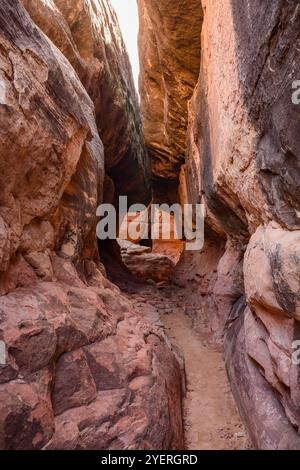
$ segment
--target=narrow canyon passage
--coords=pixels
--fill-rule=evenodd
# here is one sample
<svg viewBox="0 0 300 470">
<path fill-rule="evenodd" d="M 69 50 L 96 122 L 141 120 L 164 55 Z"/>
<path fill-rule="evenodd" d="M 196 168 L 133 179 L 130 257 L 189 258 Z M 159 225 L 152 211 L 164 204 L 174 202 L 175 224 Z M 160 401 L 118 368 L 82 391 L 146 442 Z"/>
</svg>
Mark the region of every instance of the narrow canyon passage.
<svg viewBox="0 0 300 470">
<path fill-rule="evenodd" d="M 170 338 L 179 348 L 184 357 L 187 381 L 187 395 L 185 401 L 185 435 L 187 448 L 191 450 L 208 450 L 212 449 L 221 450 L 243 450 L 249 448 L 249 442 L 232 396 L 226 373 L 222 352 L 218 351 L 206 340 L 205 336 L 193 331 L 190 319 L 184 314 L 184 310 L 181 308 L 173 314 L 163 317 L 163 323 Z"/>
<path fill-rule="evenodd" d="M 142 450 L 221 449 L 300 450 L 300 7 L 298 0 L 222 0 L 116 0 L 124 15 L 134 5 L 136 60 L 131 63 L 124 40 L 133 30 L 125 17 L 119 22 L 112 0 L 0 0 L 0 450 Z M 135 223 L 135 214 L 146 215 L 137 224 L 147 229 L 132 237 L 120 217 Z M 164 228 L 163 213 L 172 215 L 168 237 L 153 235 L 152 228 Z M 196 239 L 200 249 L 188 249 Z M 139 95 L 134 87 L 139 80 Z"/>
<path fill-rule="evenodd" d="M 198 319 L 197 329 L 194 328 L 193 320 L 189 313 L 200 308 L 192 304 L 187 290 L 172 283 L 157 283 L 138 279 L 117 270 L 112 276 L 113 280 L 133 303 L 137 314 L 163 330 L 184 365 L 185 384 L 184 413 L 185 445 L 188 450 L 244 450 L 252 447 L 240 417 L 230 389 L 225 367 L 222 349 L 215 344 L 208 323 L 203 316 Z"/>
</svg>

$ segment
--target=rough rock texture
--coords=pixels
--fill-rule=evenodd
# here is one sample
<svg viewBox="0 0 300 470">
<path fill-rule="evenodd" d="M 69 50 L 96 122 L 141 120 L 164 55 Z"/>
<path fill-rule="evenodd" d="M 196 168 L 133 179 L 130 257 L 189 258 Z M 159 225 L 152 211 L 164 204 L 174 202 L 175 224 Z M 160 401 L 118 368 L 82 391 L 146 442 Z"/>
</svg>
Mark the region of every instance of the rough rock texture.
<svg viewBox="0 0 300 470">
<path fill-rule="evenodd" d="M 258 448 L 299 448 L 300 438 L 297 434 L 300 425 L 297 398 L 299 393 L 298 372 L 300 367 L 292 363 L 293 341 L 298 338 L 299 267 L 299 223 L 298 212 L 300 203 L 296 182 L 299 178 L 299 137 L 298 132 L 299 108 L 291 103 L 292 83 L 300 75 L 299 51 L 295 45 L 299 40 L 300 11 L 296 2 L 251 2 L 246 13 L 238 1 L 224 1 L 221 9 L 219 2 L 205 2 L 205 16 L 202 35 L 202 62 L 198 88 L 195 92 L 192 105 L 197 110 L 206 108 L 201 117 L 191 118 L 191 142 L 197 142 L 201 171 L 199 185 L 208 209 L 208 222 L 218 233 L 225 232 L 234 250 L 248 243 L 248 234 L 252 235 L 245 257 L 239 256 L 239 264 L 244 266 L 244 285 L 247 308 L 243 314 L 243 293 L 229 312 L 218 300 L 217 292 L 224 279 L 224 256 L 218 267 L 218 277 L 214 290 L 214 297 L 227 325 L 225 339 L 228 367 L 236 397 L 244 416 L 254 443 Z M 226 256 L 234 263 L 234 254 L 229 252 L 227 244 Z M 228 268 L 229 275 L 234 278 L 234 267 Z M 228 282 L 236 288 L 237 282 Z"/>
<path fill-rule="evenodd" d="M 299 231 L 300 227 L 299 210 L 300 201 L 299 192 L 299 127 L 300 107 L 292 103 L 292 83 L 300 78 L 300 9 L 297 1 L 252 1 L 243 6 L 241 0 L 201 0 L 204 18 L 201 39 L 201 63 L 199 80 L 188 106 L 189 121 L 185 170 L 186 188 L 185 200 L 193 203 L 204 202 L 207 208 L 205 249 L 200 253 L 187 253 L 183 255 L 174 277 L 176 283 L 190 284 L 200 301 L 199 314 L 209 318 L 218 338 L 225 337 L 226 362 L 235 397 L 256 447 L 266 449 L 300 448 L 299 383 L 299 366 L 292 361 L 293 341 L 299 339 Z M 151 91 L 148 76 L 142 76 L 142 89 L 149 90 L 143 106 L 152 105 L 152 113 L 161 124 L 157 147 L 164 146 L 168 128 L 167 121 L 157 114 L 158 103 L 165 102 L 166 92 L 157 84 L 163 81 L 163 71 L 154 81 Z M 163 55 L 160 45 L 156 51 L 144 44 L 144 66 L 157 63 Z M 144 21 L 146 25 L 155 23 L 158 13 L 151 10 L 152 2 L 148 0 Z M 168 6 L 172 20 L 172 10 L 167 0 L 160 2 L 160 11 L 165 11 L 164 24 L 168 24 Z M 159 43 L 167 44 L 173 37 L 167 29 L 157 27 L 161 36 L 168 36 Z M 178 65 L 173 75 L 180 76 L 182 68 Z M 189 28 L 185 29 L 184 39 L 189 41 Z M 150 135 L 149 124 L 145 121 L 145 133 Z M 154 159 L 154 168 L 160 155 L 159 151 Z M 162 164 L 167 173 L 170 166 Z M 179 25 L 174 35 L 181 33 Z"/>
<path fill-rule="evenodd" d="M 121 248 L 122 258 L 125 265 L 129 270 L 133 274 L 137 277 L 148 280 L 152 280 L 156 282 L 160 282 L 169 281 L 174 270 L 175 264 L 170 257 L 162 253 L 151 252 L 151 248 L 133 244 L 127 241 L 119 241 Z"/>
<path fill-rule="evenodd" d="M 42 0 L 21 0 L 25 7 L 34 21 L 68 59 L 76 71 L 85 87 L 95 106 L 97 128 L 105 148 L 105 169 L 114 182 L 117 195 L 128 195 L 129 203 L 133 203 L 137 201 L 148 203 L 151 198 L 148 155 L 145 149 L 141 127 L 138 100 L 133 81 L 131 67 L 115 13 L 109 1 L 97 0 L 50 0 L 46 2 Z"/>
<path fill-rule="evenodd" d="M 170 180 L 177 180 L 181 164 L 184 162 L 186 145 L 187 111 L 187 101 L 191 96 L 199 75 L 200 55 L 200 36 L 202 20 L 201 0 L 185 0 L 178 2 L 167 0 L 138 0 L 140 19 L 140 35 L 139 39 L 141 62 L 141 111 L 146 143 L 150 151 L 152 162 L 152 169 L 155 179 L 167 180 L 164 185 L 170 184 Z"/>
<path fill-rule="evenodd" d="M 90 274 L 87 280 L 81 280 L 71 262 L 56 256 L 53 263 L 57 282 L 38 282 L 34 288 L 20 288 L 1 299 L 1 335 L 7 346 L 7 366 L 0 369 L 0 393 L 2 405 L 0 409 L 1 431 L 0 448 L 7 449 L 157 449 L 181 448 L 183 444 L 181 404 L 182 379 L 179 365 L 162 332 L 138 316 L 131 304 L 120 293 L 118 288 L 109 283 L 94 264 L 89 264 Z"/>
<path fill-rule="evenodd" d="M 113 82 L 107 90 L 101 87 L 101 99 L 109 98 L 103 109 L 91 91 L 97 89 L 96 84 L 89 89 L 78 65 L 87 66 L 93 50 L 105 49 L 101 35 L 92 33 L 90 26 L 100 24 L 106 10 L 104 30 L 124 52 L 124 47 L 108 4 L 100 2 L 77 2 L 56 2 L 63 8 L 69 4 L 74 16 L 69 19 L 71 34 L 63 17 L 52 1 L 24 2 L 39 24 L 47 35 L 42 32 L 27 13 L 19 0 L 2 0 L 0 4 L 0 111 L 1 119 L 0 144 L 0 340 L 6 344 L 6 365 L 0 365 L 0 449 L 144 449 L 176 449 L 183 447 L 181 402 L 182 388 L 181 367 L 161 331 L 140 317 L 133 307 L 107 279 L 99 258 L 96 240 L 96 206 L 102 199 L 104 172 L 103 145 L 98 133 L 105 135 L 101 130 L 101 119 L 117 128 L 116 120 L 124 128 L 124 148 L 118 155 L 119 161 L 136 162 L 123 171 L 123 181 L 130 177 L 129 169 L 135 168 L 137 175 L 145 173 L 127 146 L 129 139 L 135 142 L 131 111 L 127 115 L 122 104 L 117 118 L 115 105 L 120 99 L 119 81 L 115 82 L 116 96 L 112 96 Z M 75 53 L 75 23 L 79 29 L 82 21 L 83 43 L 89 50 Z M 135 198 L 145 196 L 145 183 L 140 192 L 138 180 L 128 182 L 128 194 Z M 118 63 L 127 78 L 117 48 L 107 49 L 110 65 Z M 102 65 L 95 60 L 90 65 L 92 69 Z M 89 17 L 88 4 L 93 10 L 93 22 Z M 107 71 L 103 74 L 111 80 L 115 77 Z M 100 77 L 89 72 L 96 81 Z"/>
<path fill-rule="evenodd" d="M 95 255 L 95 240 L 96 208 L 101 199 L 101 189 L 103 182 L 103 146 L 98 134 L 94 117 L 94 106 L 70 64 L 49 40 L 39 31 L 18 2 L 5 3 L 1 4 L 1 70 L 1 126 L 0 143 L 1 147 L 0 176 L 1 197 L 0 218 L 1 243 L 0 254 L 1 266 L 0 291 L 4 293 L 16 286 L 32 283 L 36 274 L 41 275 L 49 261 L 49 251 L 54 249 L 63 256 L 67 256 L 80 263 L 84 257 L 92 260 Z"/>
</svg>

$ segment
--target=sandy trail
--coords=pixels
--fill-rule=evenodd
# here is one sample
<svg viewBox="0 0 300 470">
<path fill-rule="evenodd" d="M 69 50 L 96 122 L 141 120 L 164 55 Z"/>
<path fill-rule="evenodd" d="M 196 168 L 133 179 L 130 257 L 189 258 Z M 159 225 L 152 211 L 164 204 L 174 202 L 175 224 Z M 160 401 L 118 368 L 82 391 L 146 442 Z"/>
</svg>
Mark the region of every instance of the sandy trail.
<svg viewBox="0 0 300 470">
<path fill-rule="evenodd" d="M 196 333 L 192 328 L 192 320 L 181 311 L 177 309 L 174 315 L 164 315 L 162 319 L 169 337 L 180 350 L 185 360 L 187 383 L 187 395 L 185 401 L 185 417 L 186 447 L 191 450 L 207 450 L 214 449 L 218 450 L 245 449 L 250 446 L 242 423 L 232 396 L 225 369 L 223 355 L 206 342 L 205 338 L 201 338 L 201 334 Z"/>
<path fill-rule="evenodd" d="M 211 340 L 211 335 L 203 318 L 203 325 L 197 323 L 197 332 L 193 327 L 191 318 L 186 314 L 189 297 L 185 289 L 170 285 L 159 287 L 152 283 L 136 282 L 124 275 L 114 280 L 131 300 L 140 314 L 164 329 L 171 341 L 179 350 L 185 362 L 187 386 L 187 394 L 184 402 L 185 416 L 185 430 L 186 448 L 190 450 L 241 450 L 251 448 L 247 436 L 232 395 L 225 368 L 223 353 L 214 346 Z"/>
</svg>

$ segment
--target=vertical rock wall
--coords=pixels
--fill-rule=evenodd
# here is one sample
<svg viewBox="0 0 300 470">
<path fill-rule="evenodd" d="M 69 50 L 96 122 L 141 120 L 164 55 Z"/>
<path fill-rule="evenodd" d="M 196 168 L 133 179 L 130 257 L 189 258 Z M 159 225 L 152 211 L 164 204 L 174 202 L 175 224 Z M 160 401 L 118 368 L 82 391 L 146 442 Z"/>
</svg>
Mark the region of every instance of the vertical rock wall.
<svg viewBox="0 0 300 470">
<path fill-rule="evenodd" d="M 200 35 L 202 20 L 202 12 L 200 0 L 184 0 L 179 2 L 152 0 L 138 0 L 140 20 L 140 33 L 139 42 L 141 61 L 141 74 L 140 78 L 141 96 L 141 110 L 146 142 L 152 161 L 152 174 L 156 183 L 155 192 L 159 198 L 161 192 L 165 198 L 166 192 L 171 193 L 169 198 L 174 199 L 174 188 L 178 183 L 180 168 L 184 161 L 186 149 L 187 101 L 191 98 L 199 74 L 200 58 Z"/>
<path fill-rule="evenodd" d="M 205 18 L 202 35 L 202 64 L 198 90 L 193 97 L 195 107 L 202 109 L 198 123 L 192 122 L 192 136 L 197 136 L 203 170 L 200 183 L 208 210 L 217 221 L 218 228 L 225 232 L 230 243 L 218 267 L 218 278 L 213 292 L 219 317 L 230 320 L 225 329 L 225 348 L 228 368 L 236 398 L 256 446 L 262 448 L 299 448 L 299 411 L 297 402 L 299 366 L 292 362 L 293 342 L 298 336 L 299 266 L 299 199 L 297 183 L 299 179 L 299 140 L 298 129 L 300 109 L 292 103 L 292 84 L 300 74 L 298 46 L 300 14 L 298 2 L 252 2 L 243 10 L 239 1 L 223 2 L 222 9 L 218 2 L 205 2 Z M 236 259 L 243 268 L 246 308 L 241 307 L 243 296 L 234 304 L 230 313 L 218 299 L 221 284 L 228 289 L 226 273 L 221 267 L 226 257 L 232 260 Z M 245 256 L 235 256 L 233 250 L 241 252 L 247 246 Z M 225 262 L 232 274 L 236 262 L 231 267 Z"/>
<path fill-rule="evenodd" d="M 204 16 L 201 37 L 201 63 L 199 79 L 191 100 L 187 103 L 188 96 L 182 95 L 188 108 L 188 123 L 185 174 L 188 201 L 193 203 L 204 202 L 207 208 L 205 249 L 200 253 L 186 253 L 179 264 L 175 278 L 176 282 L 190 286 L 194 296 L 198 297 L 200 314 L 208 317 L 218 339 L 224 338 L 227 367 L 235 397 L 256 447 L 267 449 L 300 448 L 299 383 L 299 366 L 293 360 L 293 342 L 299 338 L 300 261 L 299 174 L 300 151 L 299 128 L 300 107 L 292 103 L 293 81 L 300 79 L 299 51 L 300 11 L 298 2 L 279 0 L 242 2 L 238 0 L 202 0 L 202 11 L 199 4 L 193 12 L 193 18 Z M 160 2 L 160 11 L 164 11 L 164 20 L 158 25 L 150 1 L 145 1 L 148 17 L 144 21 L 166 38 L 161 42 L 166 43 L 177 34 L 187 41 L 194 37 L 191 21 L 183 36 L 181 30 L 181 18 L 177 18 L 172 35 L 164 26 L 172 16 L 168 0 Z M 144 75 L 142 79 L 142 89 L 150 91 L 144 99 L 144 109 L 152 102 L 152 111 L 161 127 L 160 135 L 168 135 L 168 127 L 165 120 L 157 113 L 158 103 L 166 102 L 168 93 L 164 88 L 153 88 L 151 79 Z M 144 68 L 158 60 L 163 63 L 169 57 L 159 45 L 156 51 L 152 47 L 144 59 Z M 146 141 L 152 140 L 153 133 L 146 120 L 145 125 Z M 181 76 L 182 68 L 173 60 L 174 76 Z M 154 159 L 154 168 L 161 155 L 159 150 Z M 169 150 L 174 157 L 174 148 L 169 145 Z M 162 146 L 166 141 L 158 135 Z M 195 2 L 189 1 L 189 7 L 195 6 Z"/>
<path fill-rule="evenodd" d="M 148 155 L 145 149 L 141 125 L 138 100 L 133 81 L 131 67 L 125 46 L 121 34 L 115 13 L 111 6 L 109 1 L 91 0 L 77 0 L 70 2 L 63 0 L 53 0 L 46 2 L 39 0 L 23 0 L 23 4 L 34 21 L 67 58 L 74 68 L 87 91 L 95 106 L 96 123 L 100 136 L 105 148 L 105 170 L 115 183 L 116 195 L 127 195 L 129 199 L 129 204 L 138 201 L 148 203 L 151 198 Z"/>
</svg>

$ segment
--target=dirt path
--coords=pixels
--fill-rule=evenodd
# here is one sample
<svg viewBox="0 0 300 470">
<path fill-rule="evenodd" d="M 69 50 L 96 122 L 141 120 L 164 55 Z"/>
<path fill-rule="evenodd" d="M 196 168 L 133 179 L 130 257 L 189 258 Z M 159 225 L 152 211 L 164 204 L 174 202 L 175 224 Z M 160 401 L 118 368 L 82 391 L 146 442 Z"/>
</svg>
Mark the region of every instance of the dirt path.
<svg viewBox="0 0 300 470">
<path fill-rule="evenodd" d="M 134 303 L 137 310 L 151 321 L 164 329 L 173 343 L 180 351 L 185 361 L 187 384 L 187 394 L 184 405 L 185 409 L 185 423 L 186 447 L 191 450 L 240 450 L 250 448 L 249 442 L 232 396 L 225 369 L 223 354 L 211 344 L 206 325 L 197 333 L 193 328 L 191 319 L 186 313 L 186 294 L 184 289 L 174 286 L 158 287 L 154 284 L 135 284 L 123 278 L 120 287 Z"/>
<path fill-rule="evenodd" d="M 186 445 L 191 450 L 205 450 L 214 449 L 218 450 L 243 449 L 248 448 L 248 441 L 229 387 L 222 354 L 208 345 L 204 346 L 205 341 L 192 328 L 191 320 L 181 312 L 177 311 L 174 315 L 164 316 L 163 320 L 167 333 L 184 355 L 186 368 L 187 382 L 187 396 L 185 402 L 185 409 Z"/>
</svg>

